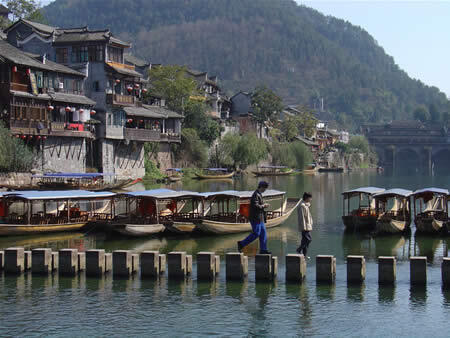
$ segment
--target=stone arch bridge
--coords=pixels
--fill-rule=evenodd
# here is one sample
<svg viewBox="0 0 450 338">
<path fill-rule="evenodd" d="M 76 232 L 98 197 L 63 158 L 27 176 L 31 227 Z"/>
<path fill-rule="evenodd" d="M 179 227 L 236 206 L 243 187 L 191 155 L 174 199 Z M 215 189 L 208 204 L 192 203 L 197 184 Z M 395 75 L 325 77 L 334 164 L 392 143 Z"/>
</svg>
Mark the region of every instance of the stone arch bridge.
<svg viewBox="0 0 450 338">
<path fill-rule="evenodd" d="M 432 172 L 450 170 L 450 134 L 447 129 L 441 125 L 425 125 L 417 121 L 394 121 L 387 124 L 380 124 L 364 125 L 363 131 L 372 147 L 376 150 L 381 165 L 396 170 L 401 168 L 406 170 L 419 171 L 430 175 Z"/>
</svg>

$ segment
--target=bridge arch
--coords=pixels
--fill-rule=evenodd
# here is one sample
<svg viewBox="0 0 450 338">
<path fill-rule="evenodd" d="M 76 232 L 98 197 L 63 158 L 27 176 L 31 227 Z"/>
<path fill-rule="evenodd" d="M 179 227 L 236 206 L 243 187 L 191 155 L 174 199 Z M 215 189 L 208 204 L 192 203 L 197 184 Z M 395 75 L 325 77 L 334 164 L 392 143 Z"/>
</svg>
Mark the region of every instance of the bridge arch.
<svg viewBox="0 0 450 338">
<path fill-rule="evenodd" d="M 450 149 L 446 148 L 441 148 L 433 153 L 432 158 L 432 163 L 433 173 L 436 174 L 441 174 L 443 175 L 448 174 L 450 166 Z"/>
<path fill-rule="evenodd" d="M 412 147 L 404 147 L 396 149 L 395 154 L 395 170 L 400 171 L 405 174 L 414 174 L 422 171 L 424 167 L 424 154 L 419 150 Z"/>
</svg>

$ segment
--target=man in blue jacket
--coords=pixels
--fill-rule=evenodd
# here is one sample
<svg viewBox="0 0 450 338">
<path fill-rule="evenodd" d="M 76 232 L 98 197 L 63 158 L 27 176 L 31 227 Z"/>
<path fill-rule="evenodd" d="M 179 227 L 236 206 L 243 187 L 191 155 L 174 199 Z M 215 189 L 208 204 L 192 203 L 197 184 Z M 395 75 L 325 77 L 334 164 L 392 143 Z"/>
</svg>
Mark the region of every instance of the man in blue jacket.
<svg viewBox="0 0 450 338">
<path fill-rule="evenodd" d="M 267 189 L 269 184 L 264 181 L 259 182 L 257 190 L 253 194 L 250 201 L 250 213 L 249 220 L 251 224 L 252 228 L 252 233 L 248 237 L 241 241 L 237 241 L 238 251 L 241 252 L 243 248 L 258 238 L 260 242 L 260 254 L 272 254 L 267 249 L 267 235 L 265 225 L 265 208 L 269 207 L 269 204 L 264 203 L 262 195 Z"/>
</svg>

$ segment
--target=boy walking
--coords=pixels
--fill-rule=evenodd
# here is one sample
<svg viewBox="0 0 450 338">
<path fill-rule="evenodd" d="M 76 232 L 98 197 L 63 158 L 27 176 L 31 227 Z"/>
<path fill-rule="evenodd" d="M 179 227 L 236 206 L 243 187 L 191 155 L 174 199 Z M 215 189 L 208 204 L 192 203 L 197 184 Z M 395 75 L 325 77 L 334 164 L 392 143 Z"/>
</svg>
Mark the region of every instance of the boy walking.
<svg viewBox="0 0 450 338">
<path fill-rule="evenodd" d="M 298 228 L 302 235 L 301 244 L 297 249 L 297 253 L 302 254 L 308 259 L 310 258 L 307 254 L 308 247 L 312 240 L 311 234 L 313 222 L 312 217 L 310 211 L 310 204 L 312 200 L 312 193 L 305 192 L 301 201 L 299 207 L 297 211 L 298 219 Z"/>
</svg>

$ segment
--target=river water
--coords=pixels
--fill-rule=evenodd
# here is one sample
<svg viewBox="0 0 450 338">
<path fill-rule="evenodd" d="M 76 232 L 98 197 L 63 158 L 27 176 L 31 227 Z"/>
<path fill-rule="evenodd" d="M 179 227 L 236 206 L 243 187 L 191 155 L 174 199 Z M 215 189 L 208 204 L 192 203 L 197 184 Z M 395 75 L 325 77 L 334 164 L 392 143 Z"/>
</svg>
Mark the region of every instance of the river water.
<svg viewBox="0 0 450 338">
<path fill-rule="evenodd" d="M 219 279 L 213 283 L 196 282 L 195 264 L 192 278 L 182 282 L 174 282 L 162 277 L 159 281 L 141 280 L 138 276 L 128 279 L 114 279 L 110 276 L 100 278 L 64 278 L 56 275 L 49 277 L 32 277 L 30 273 L 17 277 L 0 275 L 0 336 L 154 336 L 158 335 L 174 337 L 199 336 L 411 336 L 448 336 L 450 309 L 450 292 L 441 289 L 440 263 L 447 252 L 450 239 L 435 237 L 415 236 L 413 224 L 411 235 L 373 238 L 369 235 L 344 234 L 341 218 L 342 208 L 341 191 L 361 186 L 400 187 L 412 190 L 430 186 L 448 188 L 449 177 L 402 176 L 367 172 L 354 172 L 342 174 L 319 174 L 315 176 L 295 176 L 269 179 L 272 188 L 286 191 L 289 198 L 299 196 L 305 191 L 313 192 L 312 213 L 315 224 L 309 254 L 312 258 L 308 263 L 307 278 L 303 285 L 286 284 L 284 280 L 284 255 L 294 253 L 299 241 L 295 214 L 282 226 L 269 230 L 268 248 L 279 258 L 278 280 L 273 283 L 254 283 L 254 258 L 249 258 L 249 277 L 245 283 L 225 282 L 223 254 L 236 250 L 236 241 L 242 239 L 245 234 L 216 237 L 192 237 L 164 236 L 146 239 L 124 239 L 96 233 L 72 233 L 44 236 L 0 238 L 0 248 L 15 246 L 38 247 L 90 249 L 103 248 L 109 251 L 119 249 L 142 250 L 158 250 L 162 253 L 173 251 L 186 251 L 191 254 L 203 251 L 213 251 L 222 256 L 222 269 Z M 189 181 L 170 188 L 203 191 L 236 189 L 245 190 L 254 189 L 258 179 L 249 177 L 228 181 Z M 337 277 L 335 286 L 316 286 L 314 257 L 319 254 L 331 254 L 337 257 Z M 347 287 L 345 257 L 350 254 L 365 255 L 367 263 L 367 276 L 363 287 Z M 394 255 L 398 258 L 396 287 L 378 287 L 376 256 Z M 411 288 L 409 282 L 409 257 L 415 255 L 428 256 L 428 284 L 426 288 Z M 256 243 L 245 252 L 252 257 L 259 250 Z"/>
</svg>

